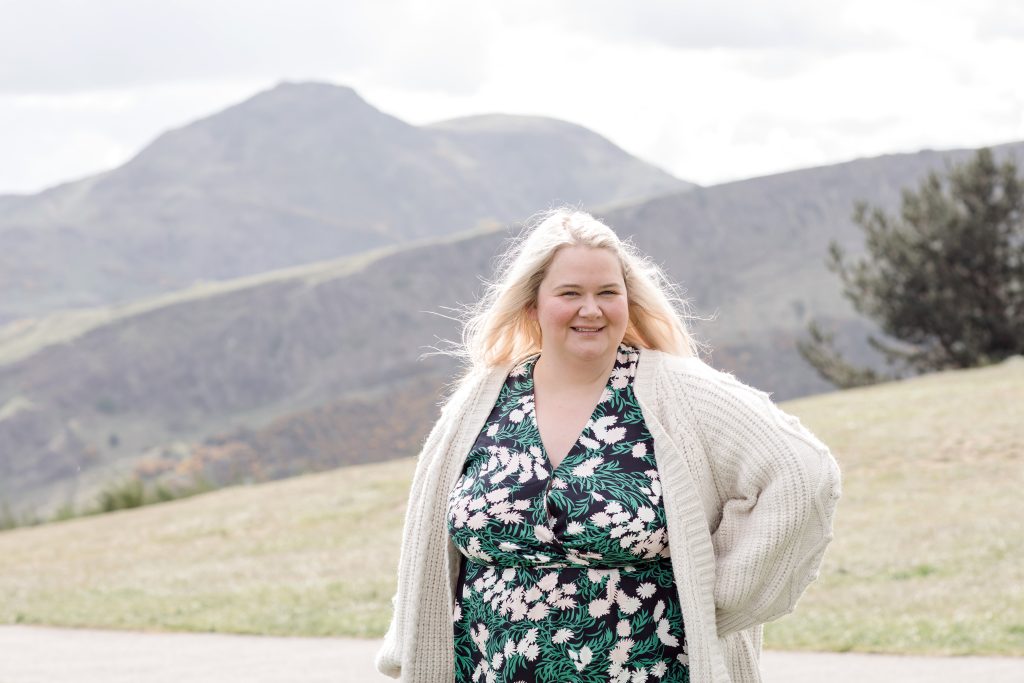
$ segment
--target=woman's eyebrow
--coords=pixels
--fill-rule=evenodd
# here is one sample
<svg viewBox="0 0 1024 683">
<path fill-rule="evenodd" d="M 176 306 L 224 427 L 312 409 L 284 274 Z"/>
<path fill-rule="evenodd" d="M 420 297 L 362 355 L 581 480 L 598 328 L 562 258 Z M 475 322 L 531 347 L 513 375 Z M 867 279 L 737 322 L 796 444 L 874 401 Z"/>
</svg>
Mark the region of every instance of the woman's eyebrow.
<svg viewBox="0 0 1024 683">
<path fill-rule="evenodd" d="M 555 289 L 571 288 L 575 288 L 579 289 L 583 288 L 582 285 L 574 284 L 561 284 L 556 286 Z M 611 283 L 607 284 L 601 285 L 597 289 L 617 288 L 620 286 L 618 283 Z"/>
</svg>

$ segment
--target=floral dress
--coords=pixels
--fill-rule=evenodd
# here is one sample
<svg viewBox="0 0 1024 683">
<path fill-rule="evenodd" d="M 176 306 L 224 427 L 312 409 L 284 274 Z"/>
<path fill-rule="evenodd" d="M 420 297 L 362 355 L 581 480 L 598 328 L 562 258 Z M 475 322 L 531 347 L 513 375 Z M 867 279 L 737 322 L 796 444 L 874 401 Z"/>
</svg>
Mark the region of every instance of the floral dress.
<svg viewBox="0 0 1024 683">
<path fill-rule="evenodd" d="M 689 670 L 684 625 L 670 558 L 660 484 L 651 437 L 631 388 L 640 350 L 621 344 L 608 384 L 584 430 L 562 462 L 553 471 L 539 435 L 534 413 L 533 368 L 539 353 L 511 370 L 491 413 L 466 460 L 462 475 L 448 498 L 448 532 L 462 554 L 453 612 L 456 683 L 689 682 Z"/>
</svg>

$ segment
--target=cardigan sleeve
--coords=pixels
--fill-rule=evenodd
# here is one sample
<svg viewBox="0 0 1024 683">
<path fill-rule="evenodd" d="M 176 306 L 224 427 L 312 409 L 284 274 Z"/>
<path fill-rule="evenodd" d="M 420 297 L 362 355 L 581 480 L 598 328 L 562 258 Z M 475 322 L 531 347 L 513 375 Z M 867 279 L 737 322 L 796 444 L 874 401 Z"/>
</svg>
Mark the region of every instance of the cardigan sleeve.
<svg viewBox="0 0 1024 683">
<path fill-rule="evenodd" d="M 375 656 L 375 666 L 380 673 L 393 678 L 399 678 L 407 653 L 403 649 L 415 635 L 420 603 L 416 588 L 417 582 L 424 574 L 425 554 L 421 547 L 431 533 L 436 521 L 429 511 L 431 501 L 436 497 L 436 491 L 430 491 L 430 482 L 436 482 L 436 471 L 439 462 L 450 445 L 469 397 L 476 391 L 479 375 L 471 375 L 461 382 L 457 390 L 445 401 L 439 418 L 431 430 L 419 454 L 409 495 L 403 528 L 397 572 L 397 589 L 392 598 L 393 615 L 382 645 Z"/>
<path fill-rule="evenodd" d="M 445 410 L 433 426 L 418 457 L 405 513 L 397 573 L 397 589 L 391 600 L 393 612 L 392 618 L 382 644 L 375 657 L 375 666 L 380 673 L 396 679 L 401 675 L 403 634 L 405 627 L 415 619 L 415 599 L 409 591 L 411 575 L 416 571 L 415 564 L 417 554 L 415 550 L 423 521 L 420 509 L 424 496 L 424 484 L 427 478 L 426 473 L 448 427 Z"/>
<path fill-rule="evenodd" d="M 391 598 L 391 622 L 384 637 L 384 641 L 374 659 L 374 664 L 379 672 L 392 678 L 398 678 L 401 674 L 401 657 L 402 631 L 415 615 L 410 613 L 412 609 L 411 597 L 408 590 L 403 587 L 409 585 L 411 571 L 415 571 L 415 555 L 410 547 L 414 545 L 420 520 L 419 504 L 423 499 L 423 488 L 427 470 L 432 459 L 431 454 L 436 450 L 445 428 L 443 414 L 431 430 L 416 461 L 416 467 L 401 535 L 401 544 L 398 555 L 398 584 L 394 594 Z"/>
<path fill-rule="evenodd" d="M 778 618 L 792 612 L 807 586 L 818 577 L 826 546 L 833 539 L 832 524 L 841 489 L 840 469 L 829 449 L 793 416 L 774 405 L 767 394 L 744 384 L 730 374 L 709 369 L 691 383 L 691 401 L 714 475 L 725 499 L 717 527 L 712 534 L 716 569 L 714 597 L 719 638 Z"/>
</svg>

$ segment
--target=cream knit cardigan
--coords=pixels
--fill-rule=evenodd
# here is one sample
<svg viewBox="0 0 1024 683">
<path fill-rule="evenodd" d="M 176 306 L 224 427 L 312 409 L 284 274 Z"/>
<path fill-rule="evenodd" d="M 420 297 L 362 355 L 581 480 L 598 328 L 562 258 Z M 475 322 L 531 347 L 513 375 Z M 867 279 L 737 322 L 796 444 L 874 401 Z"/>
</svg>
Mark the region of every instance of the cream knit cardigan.
<svg viewBox="0 0 1024 683">
<path fill-rule="evenodd" d="M 768 395 L 693 357 L 681 357 L 641 348 L 633 389 L 651 435 L 662 486 L 671 558 L 684 620 L 692 683 L 759 683 L 758 663 L 764 624 L 791 612 L 807 586 L 817 577 L 826 546 L 832 538 L 832 522 L 840 490 L 840 469 L 828 449 L 797 420 L 774 405 Z M 379 671 L 407 683 L 452 683 L 454 676 L 453 606 L 460 556 L 447 534 L 446 500 L 513 364 L 479 372 L 447 401 L 419 456 L 410 493 L 401 548 L 393 618 L 375 662 Z"/>
</svg>

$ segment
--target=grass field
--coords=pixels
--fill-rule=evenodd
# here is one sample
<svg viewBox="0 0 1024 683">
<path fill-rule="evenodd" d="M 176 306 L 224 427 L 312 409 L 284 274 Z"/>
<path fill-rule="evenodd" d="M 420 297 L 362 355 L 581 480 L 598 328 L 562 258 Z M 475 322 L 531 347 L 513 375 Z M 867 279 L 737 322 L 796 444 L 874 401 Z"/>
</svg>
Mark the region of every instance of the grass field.
<svg viewBox="0 0 1024 683">
<path fill-rule="evenodd" d="M 907 653 L 1024 655 L 1024 520 L 1020 503 L 1024 482 L 1024 362 L 1018 360 L 987 368 L 943 373 L 901 382 L 812 397 L 783 404 L 833 449 L 845 476 L 834 535 L 820 578 L 801 599 L 796 612 L 766 627 L 767 648 Z M 401 523 L 413 462 L 403 460 L 218 491 L 142 508 L 0 532 L 0 623 L 301 635 L 380 636 L 387 625 Z"/>
</svg>

